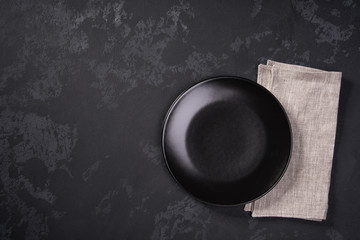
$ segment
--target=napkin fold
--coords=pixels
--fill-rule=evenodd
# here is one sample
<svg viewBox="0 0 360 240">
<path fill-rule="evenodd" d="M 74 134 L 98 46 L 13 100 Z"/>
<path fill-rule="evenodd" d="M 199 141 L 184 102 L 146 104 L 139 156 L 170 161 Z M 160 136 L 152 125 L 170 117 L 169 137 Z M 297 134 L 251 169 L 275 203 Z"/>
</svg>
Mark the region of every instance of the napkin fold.
<svg viewBox="0 0 360 240">
<path fill-rule="evenodd" d="M 288 168 L 279 183 L 268 193 L 263 197 L 251 203 L 245 205 L 244 211 L 251 211 L 253 217 L 280 217 L 297 218 L 309 220 L 321 221 L 326 219 L 328 204 L 328 199 L 337 121 L 338 105 L 342 72 L 330 72 L 312 68 L 276 62 L 269 60 L 266 65 L 260 64 L 258 68 L 258 83 L 273 93 L 283 106 L 289 118 L 292 130 L 293 142 L 291 157 Z"/>
</svg>

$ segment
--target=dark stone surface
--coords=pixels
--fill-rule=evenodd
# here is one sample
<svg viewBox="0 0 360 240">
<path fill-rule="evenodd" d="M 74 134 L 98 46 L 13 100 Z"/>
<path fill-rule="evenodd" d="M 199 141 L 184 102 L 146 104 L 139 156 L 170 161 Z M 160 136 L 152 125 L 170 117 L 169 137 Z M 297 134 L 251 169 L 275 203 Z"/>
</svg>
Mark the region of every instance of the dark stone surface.
<svg viewBox="0 0 360 240">
<path fill-rule="evenodd" d="M 96 0 L 26 1 L 0 1 L 0 225 L 0 239 L 251 239 L 329 239 L 333 240 L 354 239 L 360 235 L 360 160 L 360 107 L 360 2 L 352 0 L 338 1 L 258 1 L 100 1 Z M 160 140 L 162 121 L 168 108 L 177 95 L 191 85 L 205 78 L 218 75 L 236 75 L 256 80 L 257 64 L 264 63 L 268 59 L 343 72 L 338 124 L 330 197 L 328 219 L 321 223 L 294 219 L 274 218 L 251 218 L 241 207 L 231 208 L 210 207 L 195 200 L 175 184 L 167 170 L 161 155 Z"/>
</svg>

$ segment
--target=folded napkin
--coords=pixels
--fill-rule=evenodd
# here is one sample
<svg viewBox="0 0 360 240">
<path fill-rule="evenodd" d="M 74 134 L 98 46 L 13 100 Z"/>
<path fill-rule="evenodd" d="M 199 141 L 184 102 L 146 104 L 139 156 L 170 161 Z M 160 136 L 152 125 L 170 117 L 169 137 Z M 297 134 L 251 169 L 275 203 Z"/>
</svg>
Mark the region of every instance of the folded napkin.
<svg viewBox="0 0 360 240">
<path fill-rule="evenodd" d="M 263 197 L 245 206 L 245 211 L 251 211 L 253 217 L 279 217 L 298 218 L 319 221 L 326 219 L 328 204 L 328 198 L 337 120 L 338 105 L 341 79 L 341 72 L 328 72 L 312 68 L 268 61 L 266 65 L 259 65 L 258 72 L 258 83 L 266 88 L 275 95 L 283 106 L 289 118 L 292 130 L 293 144 L 290 162 L 288 168 L 279 183 L 268 193 Z"/>
</svg>

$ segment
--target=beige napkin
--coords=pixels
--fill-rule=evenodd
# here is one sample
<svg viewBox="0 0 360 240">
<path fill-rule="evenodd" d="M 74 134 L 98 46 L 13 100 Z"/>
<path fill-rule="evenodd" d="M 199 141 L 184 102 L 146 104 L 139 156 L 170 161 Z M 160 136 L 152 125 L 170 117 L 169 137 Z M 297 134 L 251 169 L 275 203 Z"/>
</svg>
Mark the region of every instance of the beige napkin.
<svg viewBox="0 0 360 240">
<path fill-rule="evenodd" d="M 298 218 L 319 221 L 326 219 L 328 204 L 328 199 L 335 137 L 337 121 L 338 104 L 341 79 L 341 72 L 329 72 L 311 68 L 275 62 L 269 60 L 266 65 L 259 65 L 258 72 L 258 83 L 265 87 L 276 96 L 283 106 L 290 120 L 293 138 L 292 154 L 288 168 L 279 183 L 268 193 L 263 197 L 245 206 L 245 211 L 251 211 L 253 217 L 281 217 Z"/>
</svg>

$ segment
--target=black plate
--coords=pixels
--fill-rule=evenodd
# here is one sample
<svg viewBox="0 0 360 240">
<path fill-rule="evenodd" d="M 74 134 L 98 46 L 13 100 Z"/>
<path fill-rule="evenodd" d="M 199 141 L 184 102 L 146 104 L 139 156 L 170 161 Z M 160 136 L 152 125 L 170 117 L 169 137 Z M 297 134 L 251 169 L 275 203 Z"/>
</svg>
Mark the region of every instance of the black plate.
<svg viewBox="0 0 360 240">
<path fill-rule="evenodd" d="M 162 137 L 162 144 L 165 161 L 172 175 L 186 190 L 199 199 L 208 203 L 220 205 L 230 205 L 243 204 L 254 200 L 262 196 L 275 186 L 285 171 L 289 161 L 292 146 L 290 124 L 286 114 L 280 103 L 270 92 L 260 85 L 247 79 L 236 77 L 217 77 L 200 82 L 180 95 L 172 105 L 166 117 Z"/>
</svg>

